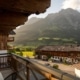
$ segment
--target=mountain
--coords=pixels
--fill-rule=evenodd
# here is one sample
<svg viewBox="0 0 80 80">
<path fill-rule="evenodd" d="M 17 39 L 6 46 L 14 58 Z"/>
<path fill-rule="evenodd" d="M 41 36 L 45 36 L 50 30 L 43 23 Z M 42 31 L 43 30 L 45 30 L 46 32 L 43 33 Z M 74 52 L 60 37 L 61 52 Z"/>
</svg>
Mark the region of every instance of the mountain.
<svg viewBox="0 0 80 80">
<path fill-rule="evenodd" d="M 16 31 L 15 42 L 13 43 L 17 44 L 30 45 L 28 44 L 32 45 L 36 45 L 49 44 L 47 45 L 51 44 L 49 45 L 56 44 L 57 44 L 74 43 L 72 44 L 78 43 L 79 45 L 80 41 L 80 37 L 79 39 L 80 31 L 80 13 L 78 11 L 68 8 L 70 9 L 62 10 L 61 11 L 57 13 L 49 14 L 46 18 L 42 19 L 44 18 L 35 18 L 35 17 L 31 19 L 24 25 L 18 29 Z"/>
</svg>

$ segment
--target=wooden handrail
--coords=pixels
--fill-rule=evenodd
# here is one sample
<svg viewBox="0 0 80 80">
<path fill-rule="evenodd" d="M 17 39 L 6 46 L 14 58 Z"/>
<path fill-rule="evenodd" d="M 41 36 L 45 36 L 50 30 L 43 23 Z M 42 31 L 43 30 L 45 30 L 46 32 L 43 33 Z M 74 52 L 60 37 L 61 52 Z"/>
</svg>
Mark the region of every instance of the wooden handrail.
<svg viewBox="0 0 80 80">
<path fill-rule="evenodd" d="M 27 58 L 25 58 L 15 54 L 12 54 L 13 58 L 17 61 L 21 63 L 27 67 L 32 70 L 34 70 L 46 77 L 48 80 L 57 80 L 55 79 L 60 80 L 80 80 L 80 78 L 78 78 L 74 76 L 67 73 L 63 72 L 62 71 L 51 68 L 48 67 L 39 63 Z M 26 64 L 27 62 L 27 66 Z M 29 79 L 28 78 L 28 80 L 29 80 Z"/>
</svg>

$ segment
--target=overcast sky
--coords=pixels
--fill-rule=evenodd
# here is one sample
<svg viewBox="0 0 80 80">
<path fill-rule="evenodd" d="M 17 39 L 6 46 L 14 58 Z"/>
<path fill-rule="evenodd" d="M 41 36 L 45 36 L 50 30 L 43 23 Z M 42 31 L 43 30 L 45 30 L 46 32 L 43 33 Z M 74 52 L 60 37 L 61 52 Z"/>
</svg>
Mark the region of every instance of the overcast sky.
<svg viewBox="0 0 80 80">
<path fill-rule="evenodd" d="M 80 0 L 51 0 L 51 5 L 47 10 L 46 12 L 37 16 L 35 16 L 35 14 L 32 15 L 28 18 L 37 17 L 43 17 L 43 18 L 47 16 L 47 15 L 51 13 L 55 13 L 61 10 L 62 9 L 73 8 L 71 9 L 79 10 L 80 12 Z"/>
</svg>

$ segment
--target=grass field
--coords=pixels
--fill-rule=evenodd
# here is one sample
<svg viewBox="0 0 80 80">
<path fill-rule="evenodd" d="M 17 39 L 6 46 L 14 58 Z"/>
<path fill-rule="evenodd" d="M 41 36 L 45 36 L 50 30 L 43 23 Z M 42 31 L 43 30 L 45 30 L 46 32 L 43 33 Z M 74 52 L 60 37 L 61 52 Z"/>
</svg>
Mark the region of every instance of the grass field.
<svg viewBox="0 0 80 80">
<path fill-rule="evenodd" d="M 28 57 L 33 58 L 35 53 L 34 51 L 22 51 L 23 58 L 24 57 Z M 20 52 L 15 52 L 18 54 L 20 54 Z"/>
<path fill-rule="evenodd" d="M 35 53 L 33 52 L 35 51 L 24 51 L 26 52 L 21 52 L 23 53 L 23 57 L 33 57 Z"/>
</svg>

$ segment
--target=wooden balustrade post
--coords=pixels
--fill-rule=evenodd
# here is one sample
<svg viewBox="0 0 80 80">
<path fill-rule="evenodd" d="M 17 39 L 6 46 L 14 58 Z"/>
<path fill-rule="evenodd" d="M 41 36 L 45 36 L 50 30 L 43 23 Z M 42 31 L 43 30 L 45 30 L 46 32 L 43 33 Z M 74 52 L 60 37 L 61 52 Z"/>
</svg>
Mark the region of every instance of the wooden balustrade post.
<svg viewBox="0 0 80 80">
<path fill-rule="evenodd" d="M 18 61 L 14 60 L 14 64 L 15 62 L 14 67 L 15 71 L 18 71 L 17 66 L 18 68 L 17 62 Z"/>
<path fill-rule="evenodd" d="M 30 80 L 30 74 L 29 67 L 27 65 L 29 64 L 27 61 L 26 65 L 27 67 L 26 68 L 26 80 Z"/>
<path fill-rule="evenodd" d="M 12 63 L 11 64 L 12 68 L 16 71 L 18 71 L 17 66 L 17 62 L 12 56 L 11 61 Z"/>
</svg>

